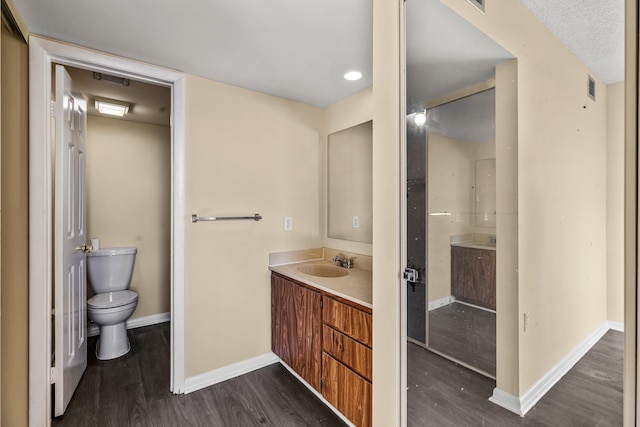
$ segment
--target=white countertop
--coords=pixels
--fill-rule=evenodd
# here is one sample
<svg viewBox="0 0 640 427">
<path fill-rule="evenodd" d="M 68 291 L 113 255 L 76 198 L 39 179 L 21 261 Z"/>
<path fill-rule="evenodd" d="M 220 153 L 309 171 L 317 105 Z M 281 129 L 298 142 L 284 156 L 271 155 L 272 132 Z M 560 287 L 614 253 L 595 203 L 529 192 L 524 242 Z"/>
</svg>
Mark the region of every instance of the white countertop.
<svg viewBox="0 0 640 427">
<path fill-rule="evenodd" d="M 323 291 L 327 292 L 372 309 L 372 271 L 358 268 L 344 269 L 349 273 L 341 277 L 320 277 L 303 273 L 298 270 L 299 266 L 314 264 L 319 264 L 335 266 L 335 263 L 319 260 L 309 261 L 269 266 L 270 270 Z"/>
</svg>

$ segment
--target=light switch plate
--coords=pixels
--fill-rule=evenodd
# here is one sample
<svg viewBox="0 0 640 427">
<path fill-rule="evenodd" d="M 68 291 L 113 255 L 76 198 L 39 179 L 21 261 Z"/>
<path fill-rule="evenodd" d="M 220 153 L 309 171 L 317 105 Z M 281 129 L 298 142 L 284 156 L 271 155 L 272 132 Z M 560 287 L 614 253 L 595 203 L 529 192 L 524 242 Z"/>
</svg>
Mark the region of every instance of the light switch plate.
<svg viewBox="0 0 640 427">
<path fill-rule="evenodd" d="M 290 217 L 284 217 L 284 231 L 292 231 L 292 218 Z"/>
</svg>

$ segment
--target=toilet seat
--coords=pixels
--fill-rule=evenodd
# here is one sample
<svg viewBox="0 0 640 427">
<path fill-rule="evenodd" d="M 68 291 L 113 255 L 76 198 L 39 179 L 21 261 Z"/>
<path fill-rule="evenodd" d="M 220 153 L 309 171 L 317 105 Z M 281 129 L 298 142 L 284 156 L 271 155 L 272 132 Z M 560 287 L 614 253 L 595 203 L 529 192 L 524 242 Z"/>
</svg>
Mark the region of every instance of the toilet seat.
<svg viewBox="0 0 640 427">
<path fill-rule="evenodd" d="M 88 300 L 87 303 L 88 308 L 93 309 L 111 309 L 130 305 L 137 302 L 138 297 L 137 293 L 129 290 L 122 290 L 124 291 L 109 292 L 95 295 Z"/>
</svg>

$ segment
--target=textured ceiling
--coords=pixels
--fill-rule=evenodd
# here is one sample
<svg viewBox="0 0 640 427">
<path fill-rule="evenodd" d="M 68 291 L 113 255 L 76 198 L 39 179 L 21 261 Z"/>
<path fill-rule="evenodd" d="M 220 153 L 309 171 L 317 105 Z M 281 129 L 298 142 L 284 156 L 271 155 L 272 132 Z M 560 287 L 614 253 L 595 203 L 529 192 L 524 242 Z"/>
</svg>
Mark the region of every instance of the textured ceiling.
<svg viewBox="0 0 640 427">
<path fill-rule="evenodd" d="M 593 73 L 607 84 L 617 83 L 624 80 L 624 0 L 520 0 L 522 4 L 530 10 L 560 41 L 589 67 Z"/>
</svg>

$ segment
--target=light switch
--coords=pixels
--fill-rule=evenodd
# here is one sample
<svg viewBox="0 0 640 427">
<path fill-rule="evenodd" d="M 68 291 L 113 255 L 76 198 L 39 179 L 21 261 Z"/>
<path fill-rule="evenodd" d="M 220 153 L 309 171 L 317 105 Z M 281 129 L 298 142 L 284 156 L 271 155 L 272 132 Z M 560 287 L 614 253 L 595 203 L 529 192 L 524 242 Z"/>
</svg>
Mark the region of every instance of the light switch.
<svg viewBox="0 0 640 427">
<path fill-rule="evenodd" d="M 355 229 L 359 228 L 359 217 L 357 216 L 353 216 L 353 220 L 352 225 L 353 223 L 353 228 Z"/>
</svg>

